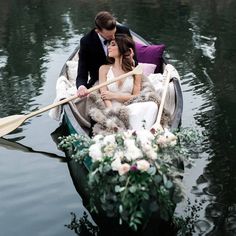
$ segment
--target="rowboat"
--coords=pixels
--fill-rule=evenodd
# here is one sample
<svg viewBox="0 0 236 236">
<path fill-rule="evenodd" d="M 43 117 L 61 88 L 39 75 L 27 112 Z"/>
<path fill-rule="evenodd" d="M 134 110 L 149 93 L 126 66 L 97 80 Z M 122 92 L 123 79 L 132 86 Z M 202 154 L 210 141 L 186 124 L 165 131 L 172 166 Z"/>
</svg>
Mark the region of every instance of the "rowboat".
<svg viewBox="0 0 236 236">
<path fill-rule="evenodd" d="M 69 102 L 62 107 L 63 114 L 62 125 L 64 131 L 66 130 L 67 134 L 81 134 L 89 136 L 91 129 L 91 125 L 89 121 L 84 116 L 83 112 L 84 108 L 81 104 L 81 99 L 77 99 Z M 89 194 L 90 194 L 87 190 L 87 177 L 90 163 L 85 161 L 82 165 L 70 158 L 71 153 L 66 151 L 66 155 L 68 158 L 68 167 L 75 187 L 77 191 L 80 195 L 83 200 L 85 207 L 89 201 Z M 174 130 L 178 128 L 181 123 L 181 119 L 183 108 L 183 99 L 181 87 L 179 78 L 175 77 L 175 73 L 171 78 L 170 83 L 172 83 L 174 93 L 173 100 L 174 108 L 170 117 L 169 128 L 170 130 Z M 63 67 L 59 76 L 69 79 L 69 63 L 67 62 L 78 62 L 79 58 L 78 59 L 79 45 L 71 55 Z M 131 31 L 131 34 L 135 42 L 140 45 L 140 44 L 147 47 L 151 45 L 144 39 L 140 36 L 135 33 L 136 32 Z M 162 54 L 160 58 L 161 62 L 161 66 L 158 71 L 156 69 L 154 73 L 162 73 L 164 69 L 167 64 L 167 61 Z M 154 225 L 158 226 L 159 231 L 164 224 L 158 216 L 154 216 Z M 105 217 L 95 215 L 96 221 L 97 222 L 101 221 Z M 110 221 L 105 218 L 109 225 L 113 225 L 112 220 Z M 102 223 L 98 225 L 104 225 L 104 221 Z M 169 235 L 166 231 L 164 235 Z"/>
</svg>

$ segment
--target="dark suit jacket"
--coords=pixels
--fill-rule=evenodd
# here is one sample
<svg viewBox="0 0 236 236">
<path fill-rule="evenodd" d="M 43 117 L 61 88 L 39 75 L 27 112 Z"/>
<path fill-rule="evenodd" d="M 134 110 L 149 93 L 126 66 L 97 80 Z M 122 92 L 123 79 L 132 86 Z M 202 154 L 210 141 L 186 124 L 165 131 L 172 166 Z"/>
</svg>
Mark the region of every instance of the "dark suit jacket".
<svg viewBox="0 0 236 236">
<path fill-rule="evenodd" d="M 107 64 L 107 60 L 103 47 L 99 38 L 97 34 L 93 28 L 88 34 L 81 38 L 80 43 L 79 60 L 78 71 L 76 80 L 76 84 L 77 88 L 81 85 L 83 85 L 89 88 L 97 81 L 98 81 L 98 72 L 101 65 Z M 123 33 L 128 35 L 131 36 L 129 29 L 123 26 L 117 25 L 116 28 L 116 33 Z M 91 79 L 88 82 L 88 75 L 89 74 Z"/>
</svg>

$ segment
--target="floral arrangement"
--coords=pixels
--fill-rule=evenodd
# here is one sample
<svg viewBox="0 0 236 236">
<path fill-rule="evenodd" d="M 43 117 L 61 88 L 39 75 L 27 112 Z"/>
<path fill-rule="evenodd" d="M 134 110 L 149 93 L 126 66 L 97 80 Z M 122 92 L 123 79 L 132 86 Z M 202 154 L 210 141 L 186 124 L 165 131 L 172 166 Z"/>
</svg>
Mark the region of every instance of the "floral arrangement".
<svg viewBox="0 0 236 236">
<path fill-rule="evenodd" d="M 121 225 L 125 221 L 129 226 L 135 230 L 154 212 L 158 212 L 160 218 L 166 221 L 171 221 L 172 219 L 176 204 L 182 200 L 184 196 L 184 190 L 181 182 L 183 169 L 183 158 L 189 157 L 187 144 L 192 142 L 194 136 L 197 139 L 194 132 L 180 131 L 174 135 L 170 132 L 158 133 L 153 130 L 149 131 L 144 129 L 137 132 L 128 131 L 106 135 L 97 135 L 92 138 L 82 135 L 71 135 L 63 138 L 59 146 L 73 153 L 72 158 L 82 163 L 88 158 L 92 160 L 88 175 L 88 187 L 91 193 L 90 202 L 91 209 L 97 212 L 103 212 L 110 217 L 118 217 Z"/>
</svg>

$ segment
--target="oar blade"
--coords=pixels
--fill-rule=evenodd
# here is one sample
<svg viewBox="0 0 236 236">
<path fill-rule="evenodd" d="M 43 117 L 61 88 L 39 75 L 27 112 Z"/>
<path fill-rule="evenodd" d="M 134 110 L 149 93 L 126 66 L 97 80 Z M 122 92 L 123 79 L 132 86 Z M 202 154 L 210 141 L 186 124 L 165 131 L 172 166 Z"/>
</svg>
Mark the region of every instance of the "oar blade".
<svg viewBox="0 0 236 236">
<path fill-rule="evenodd" d="M 1 137 L 11 132 L 21 125 L 25 120 L 27 118 L 23 115 L 13 115 L 4 118 L 0 118 L 0 137 Z"/>
</svg>

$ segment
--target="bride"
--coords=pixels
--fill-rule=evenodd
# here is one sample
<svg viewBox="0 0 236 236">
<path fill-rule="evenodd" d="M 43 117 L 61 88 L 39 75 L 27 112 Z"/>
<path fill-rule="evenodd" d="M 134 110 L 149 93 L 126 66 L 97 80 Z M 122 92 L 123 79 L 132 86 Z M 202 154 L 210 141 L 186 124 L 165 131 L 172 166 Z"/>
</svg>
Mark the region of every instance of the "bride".
<svg viewBox="0 0 236 236">
<path fill-rule="evenodd" d="M 135 47 L 134 41 L 129 37 L 125 35 L 116 35 L 114 40 L 111 41 L 108 47 L 108 60 L 110 64 L 101 66 L 99 70 L 99 83 L 102 83 L 111 80 L 115 77 L 119 76 L 132 70 L 133 68 L 133 58 Z M 101 97 L 108 108 L 116 107 L 120 106 L 139 95 L 142 88 L 142 75 L 134 75 L 113 83 L 107 86 L 100 89 Z M 158 110 L 158 107 L 156 103 L 152 101 L 147 101 L 143 102 L 132 103 L 127 106 L 128 110 L 129 120 L 130 129 L 135 130 L 139 130 L 143 128 L 150 129 L 155 122 Z"/>
</svg>

